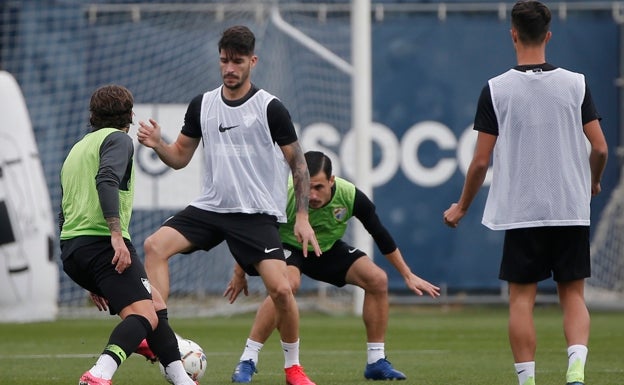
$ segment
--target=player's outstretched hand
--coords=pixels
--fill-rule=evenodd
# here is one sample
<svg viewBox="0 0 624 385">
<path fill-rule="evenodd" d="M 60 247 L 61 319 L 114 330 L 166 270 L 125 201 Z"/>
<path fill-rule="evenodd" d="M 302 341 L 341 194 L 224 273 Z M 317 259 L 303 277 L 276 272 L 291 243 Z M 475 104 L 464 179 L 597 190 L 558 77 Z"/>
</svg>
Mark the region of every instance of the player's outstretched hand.
<svg viewBox="0 0 624 385">
<path fill-rule="evenodd" d="M 423 279 L 412 273 L 405 279 L 407 287 L 419 295 L 423 295 L 423 293 L 427 293 L 429 295 L 433 298 L 440 296 L 440 288 Z"/>
<path fill-rule="evenodd" d="M 141 121 L 139 123 L 139 129 L 137 134 L 137 138 L 140 143 L 145 146 L 150 148 L 154 148 L 160 143 L 161 139 L 161 128 L 155 120 L 150 118 L 148 123 Z"/>
<path fill-rule="evenodd" d="M 246 297 L 248 294 L 248 285 L 245 274 L 239 274 L 235 271 L 222 296 L 227 297 L 230 304 L 234 303 L 237 298 L 242 291 Z"/>
<path fill-rule="evenodd" d="M 458 226 L 459 222 L 463 217 L 467 211 L 461 209 L 457 203 L 453 203 L 443 214 L 443 220 L 446 225 L 452 228 L 456 228 Z"/>
</svg>

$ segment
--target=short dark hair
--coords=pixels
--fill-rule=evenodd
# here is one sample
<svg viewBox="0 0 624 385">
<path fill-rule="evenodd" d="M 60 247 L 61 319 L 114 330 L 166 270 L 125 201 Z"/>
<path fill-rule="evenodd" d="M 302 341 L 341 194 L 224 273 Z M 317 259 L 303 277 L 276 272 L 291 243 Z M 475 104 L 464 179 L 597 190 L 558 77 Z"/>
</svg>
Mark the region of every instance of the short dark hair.
<svg viewBox="0 0 624 385">
<path fill-rule="evenodd" d="M 92 94 L 89 109 L 91 114 L 90 119 L 90 124 L 94 130 L 97 130 L 106 127 L 121 129 L 129 127 L 132 122 L 133 114 L 133 95 L 127 88 L 117 85 L 107 85 L 99 88 Z"/>
<path fill-rule="evenodd" d="M 533 45 L 541 44 L 544 40 L 549 29 L 552 16 L 548 7 L 540 2 L 535 0 L 523 0 L 517 2 L 512 9 L 511 16 L 512 25 L 518 32 L 518 37 L 522 43 Z"/>
<path fill-rule="evenodd" d="M 228 56 L 241 55 L 249 56 L 254 54 L 255 46 L 255 37 L 252 31 L 248 27 L 240 25 L 229 27 L 224 31 L 219 41 L 218 48 L 220 53 L 223 49 Z"/>
<path fill-rule="evenodd" d="M 319 151 L 309 151 L 304 154 L 310 176 L 315 176 L 323 171 L 328 179 L 332 176 L 332 163 L 330 158 L 323 153 Z"/>
</svg>

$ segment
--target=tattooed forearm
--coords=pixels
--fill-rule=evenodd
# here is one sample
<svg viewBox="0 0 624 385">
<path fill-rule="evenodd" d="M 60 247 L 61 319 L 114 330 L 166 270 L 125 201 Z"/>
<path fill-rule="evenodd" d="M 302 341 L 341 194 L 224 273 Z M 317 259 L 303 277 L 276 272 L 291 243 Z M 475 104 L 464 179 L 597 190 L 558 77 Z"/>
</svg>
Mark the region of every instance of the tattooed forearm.
<svg viewBox="0 0 624 385">
<path fill-rule="evenodd" d="M 106 220 L 108 227 L 111 232 L 111 233 L 116 232 L 120 233 L 121 231 L 120 219 L 117 217 L 107 217 Z"/>
<path fill-rule="evenodd" d="M 295 193 L 295 199 L 297 212 L 308 212 L 309 200 L 310 178 L 305 158 L 302 150 L 297 141 L 289 146 L 290 148 L 290 156 L 288 160 L 293 176 L 293 185 Z"/>
</svg>

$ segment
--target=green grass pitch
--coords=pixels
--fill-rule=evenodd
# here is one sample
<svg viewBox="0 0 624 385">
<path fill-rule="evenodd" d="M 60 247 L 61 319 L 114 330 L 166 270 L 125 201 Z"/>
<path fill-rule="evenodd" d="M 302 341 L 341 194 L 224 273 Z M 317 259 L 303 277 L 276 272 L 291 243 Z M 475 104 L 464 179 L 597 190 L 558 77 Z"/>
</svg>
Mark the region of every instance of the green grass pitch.
<svg viewBox="0 0 624 385">
<path fill-rule="evenodd" d="M 392 308 L 386 342 L 386 354 L 393 365 L 409 377 L 403 384 L 434 385 L 513 385 L 517 384 L 507 337 L 507 307 L 414 307 Z M 0 385 L 62 384 L 77 384 L 79 376 L 94 363 L 118 319 L 112 316 L 73 320 L 65 319 L 53 322 L 26 324 L 0 324 Z M 319 385 L 351 385 L 367 383 L 363 376 L 365 361 L 365 331 L 361 319 L 356 316 L 334 316 L 303 312 L 301 316 L 301 362 L 309 376 Z M 169 321 L 178 333 L 199 343 L 205 350 L 208 360 L 208 368 L 201 384 L 229 384 L 231 373 L 240 355 L 253 318 L 252 314 L 227 317 L 192 319 L 177 319 L 172 314 Z M 592 329 L 586 373 L 586 385 L 621 385 L 624 381 L 624 312 L 594 312 L 592 316 Z M 560 311 L 555 307 L 538 307 L 535 312 L 538 337 L 536 384 L 564 384 L 567 361 L 561 325 Z M 158 366 L 148 363 L 141 356 L 131 355 L 114 377 L 114 385 L 168 384 L 161 376 Z M 259 373 L 254 376 L 253 383 L 258 385 L 283 384 L 283 355 L 279 346 L 278 334 L 274 333 L 260 354 Z"/>
</svg>

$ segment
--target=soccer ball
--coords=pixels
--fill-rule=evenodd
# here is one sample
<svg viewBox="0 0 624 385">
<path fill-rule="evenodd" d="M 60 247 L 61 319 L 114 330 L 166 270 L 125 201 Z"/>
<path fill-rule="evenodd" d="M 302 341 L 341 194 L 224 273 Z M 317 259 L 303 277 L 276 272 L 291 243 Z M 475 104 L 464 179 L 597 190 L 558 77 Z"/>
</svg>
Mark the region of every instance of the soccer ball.
<svg viewBox="0 0 624 385">
<path fill-rule="evenodd" d="M 182 338 L 179 336 L 175 336 L 177 337 L 181 360 L 185 370 L 191 379 L 196 381 L 202 378 L 206 371 L 207 363 L 206 355 L 200 345 L 189 339 Z M 166 374 L 164 366 L 160 363 L 160 370 L 162 374 L 168 382 L 173 383 L 167 374 Z"/>
</svg>

